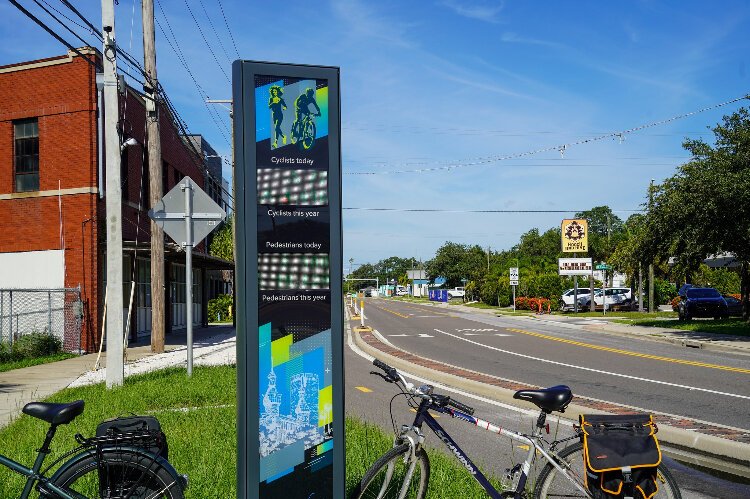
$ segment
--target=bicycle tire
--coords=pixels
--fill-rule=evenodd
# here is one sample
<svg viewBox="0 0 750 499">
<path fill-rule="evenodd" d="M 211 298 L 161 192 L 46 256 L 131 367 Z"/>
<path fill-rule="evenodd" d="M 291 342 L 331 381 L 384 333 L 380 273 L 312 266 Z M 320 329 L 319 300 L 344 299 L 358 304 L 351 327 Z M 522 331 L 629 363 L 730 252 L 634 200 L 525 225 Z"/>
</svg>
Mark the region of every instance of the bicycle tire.
<svg viewBox="0 0 750 499">
<path fill-rule="evenodd" d="M 560 497 L 587 497 L 571 483 L 569 479 L 561 474 L 548 462 L 539 474 L 533 494 L 533 499 L 542 499 Z M 665 465 L 659 464 L 657 477 L 659 490 L 651 499 L 681 499 L 681 494 L 675 480 Z M 583 485 L 584 470 L 583 457 L 583 444 L 578 442 L 568 446 L 556 455 L 566 462 Z"/>
<path fill-rule="evenodd" d="M 312 118 L 309 118 L 304 124 L 303 129 L 301 134 L 302 138 L 301 143 L 304 150 L 312 148 L 316 138 L 316 126 Z"/>
<path fill-rule="evenodd" d="M 350 495 L 350 499 L 390 499 L 399 497 L 399 493 L 404 485 L 404 480 L 407 469 L 406 462 L 411 449 L 407 442 L 392 448 L 377 460 L 367 471 Z M 413 473 L 409 482 L 406 498 L 413 499 L 423 499 L 426 495 L 430 472 L 429 459 L 423 449 L 419 449 L 415 454 L 416 461 Z M 402 466 L 397 469 L 400 462 Z"/>
<path fill-rule="evenodd" d="M 94 451 L 55 476 L 52 483 L 72 495 L 76 494 L 83 498 L 109 498 L 158 499 L 184 499 L 183 486 L 179 477 L 172 473 L 150 454 L 117 449 L 104 449 L 101 454 L 101 461 Z M 103 475 L 99 471 L 100 461 L 103 467 Z M 104 484 L 100 483 L 100 475 L 104 476 Z"/>
</svg>

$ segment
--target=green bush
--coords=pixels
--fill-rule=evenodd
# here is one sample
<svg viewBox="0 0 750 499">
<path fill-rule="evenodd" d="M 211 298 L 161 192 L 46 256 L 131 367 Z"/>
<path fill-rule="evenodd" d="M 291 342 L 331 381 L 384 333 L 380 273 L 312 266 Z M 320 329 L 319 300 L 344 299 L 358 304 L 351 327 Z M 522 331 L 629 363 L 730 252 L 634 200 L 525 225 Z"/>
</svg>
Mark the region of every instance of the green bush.
<svg viewBox="0 0 750 499">
<path fill-rule="evenodd" d="M 497 278 L 487 277 L 481 284 L 480 291 L 480 295 L 482 302 L 487 303 L 485 304 L 496 306 L 498 303 L 498 298 L 499 284 Z"/>
<path fill-rule="evenodd" d="M 62 351 L 62 341 L 55 336 L 46 333 L 35 332 L 19 336 L 12 344 L 5 342 L 0 343 L 0 361 L 5 362 L 16 360 L 28 359 L 47 356 L 56 354 Z"/>
<path fill-rule="evenodd" d="M 209 300 L 208 305 L 208 318 L 209 322 L 222 322 L 231 320 L 232 316 L 232 296 L 224 294 L 225 295 L 220 295 L 213 299 Z"/>
<path fill-rule="evenodd" d="M 730 270 L 723 268 L 712 269 L 705 264 L 701 264 L 699 270 L 692 277 L 692 284 L 699 286 L 713 287 L 723 294 L 735 294 L 740 293 L 740 286 L 741 282 L 739 274 Z"/>
</svg>

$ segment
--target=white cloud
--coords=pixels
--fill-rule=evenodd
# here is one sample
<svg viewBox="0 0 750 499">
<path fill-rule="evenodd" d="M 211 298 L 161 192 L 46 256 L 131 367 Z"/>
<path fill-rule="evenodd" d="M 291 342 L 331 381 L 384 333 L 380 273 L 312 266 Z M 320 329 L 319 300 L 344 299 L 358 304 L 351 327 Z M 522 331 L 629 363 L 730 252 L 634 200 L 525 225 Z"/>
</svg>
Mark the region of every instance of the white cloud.
<svg viewBox="0 0 750 499">
<path fill-rule="evenodd" d="M 498 17 L 504 6 L 504 1 L 473 1 L 471 2 L 463 0 L 443 0 L 442 5 L 449 8 L 459 15 L 472 19 L 493 23 L 500 22 Z"/>
</svg>

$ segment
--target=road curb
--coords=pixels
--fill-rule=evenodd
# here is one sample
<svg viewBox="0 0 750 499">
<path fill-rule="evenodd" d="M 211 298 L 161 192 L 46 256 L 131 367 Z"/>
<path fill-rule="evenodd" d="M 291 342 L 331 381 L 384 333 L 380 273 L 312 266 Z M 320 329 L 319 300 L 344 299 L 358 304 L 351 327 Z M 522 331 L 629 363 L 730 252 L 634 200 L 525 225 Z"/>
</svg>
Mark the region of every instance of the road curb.
<svg viewBox="0 0 750 499">
<path fill-rule="evenodd" d="M 750 477 L 750 444 L 726 439 L 711 434 L 674 427 L 661 422 L 659 426 L 659 439 L 670 446 L 674 446 L 679 452 L 667 453 L 684 460 L 692 461 L 698 464 L 741 476 Z M 512 398 L 515 390 L 492 385 L 421 365 L 384 351 L 363 340 L 359 333 L 353 331 L 347 322 L 347 327 L 357 347 L 372 356 L 380 359 L 396 368 L 412 374 L 502 403 L 529 410 L 538 410 L 534 405 Z M 612 412 L 572 402 L 562 418 L 577 422 L 577 413 L 595 414 L 611 414 Z M 464 369 L 423 357 L 418 358 L 422 360 L 449 368 Z M 517 389 L 529 388 L 530 385 L 509 381 L 519 385 Z M 580 400 L 597 402 L 596 400 L 576 397 Z M 625 406 L 608 403 L 612 406 L 629 409 Z M 389 344 L 387 349 L 400 350 Z M 690 457 L 685 457 L 685 453 L 679 451 L 688 451 Z M 418 357 L 413 354 L 407 353 L 411 357 Z"/>
</svg>

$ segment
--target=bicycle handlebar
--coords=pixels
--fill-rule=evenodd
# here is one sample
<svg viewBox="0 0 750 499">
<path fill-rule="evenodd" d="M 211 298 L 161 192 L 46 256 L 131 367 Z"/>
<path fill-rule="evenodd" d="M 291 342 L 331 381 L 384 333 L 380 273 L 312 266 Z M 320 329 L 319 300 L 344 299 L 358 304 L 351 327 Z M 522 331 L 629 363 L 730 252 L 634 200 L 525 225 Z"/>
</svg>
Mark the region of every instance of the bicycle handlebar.
<svg viewBox="0 0 750 499">
<path fill-rule="evenodd" d="M 472 407 L 468 406 L 457 401 L 448 396 L 435 394 L 429 395 L 423 393 L 414 388 L 412 384 L 407 382 L 396 369 L 376 358 L 372 361 L 374 366 L 384 371 L 389 379 L 395 382 L 400 380 L 404 385 L 409 393 L 425 399 L 429 398 L 434 404 L 442 406 L 448 405 L 468 415 L 473 415 L 474 411 Z"/>
</svg>

